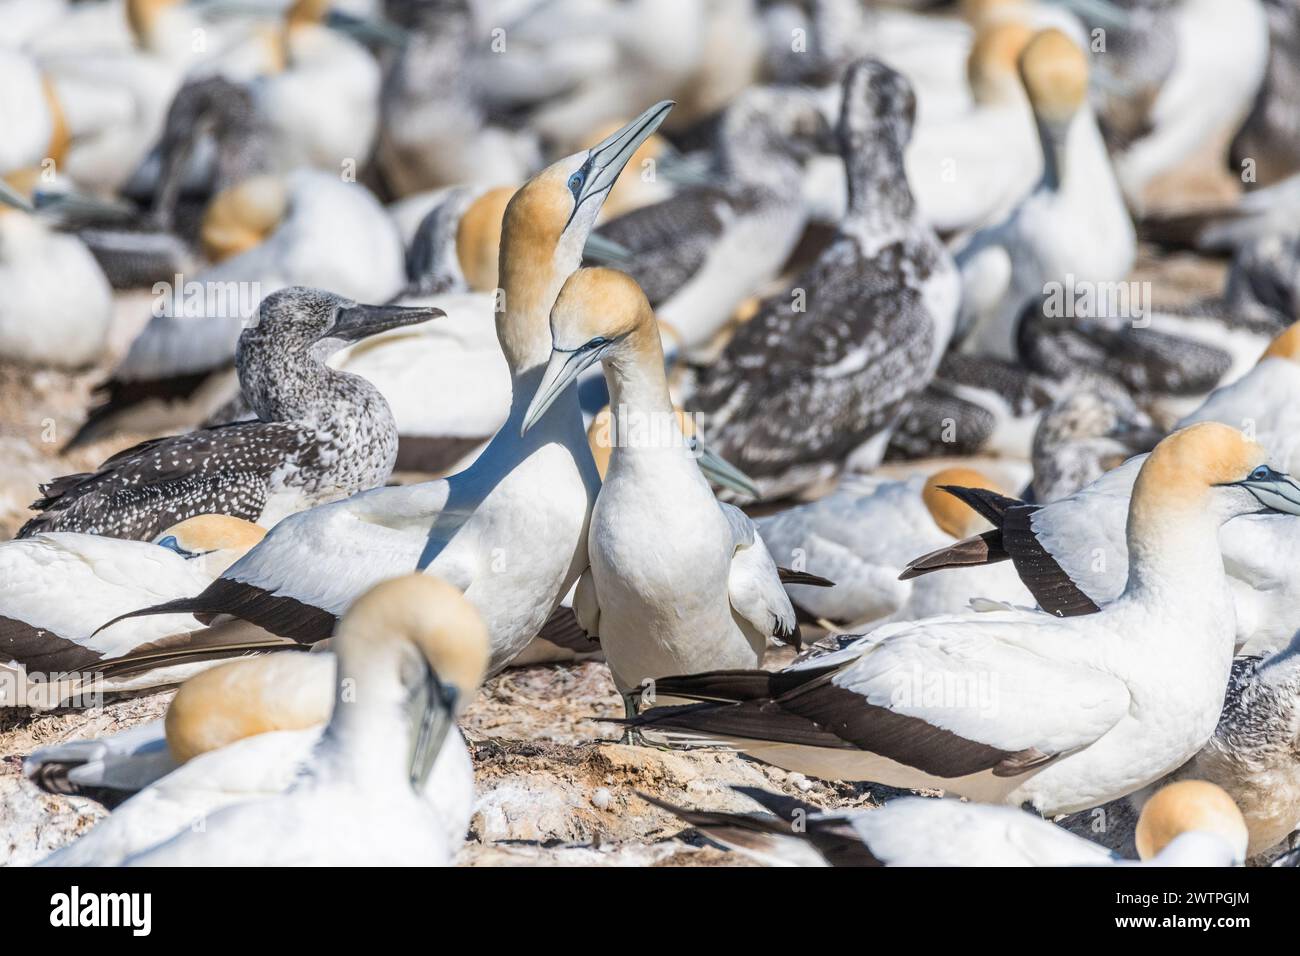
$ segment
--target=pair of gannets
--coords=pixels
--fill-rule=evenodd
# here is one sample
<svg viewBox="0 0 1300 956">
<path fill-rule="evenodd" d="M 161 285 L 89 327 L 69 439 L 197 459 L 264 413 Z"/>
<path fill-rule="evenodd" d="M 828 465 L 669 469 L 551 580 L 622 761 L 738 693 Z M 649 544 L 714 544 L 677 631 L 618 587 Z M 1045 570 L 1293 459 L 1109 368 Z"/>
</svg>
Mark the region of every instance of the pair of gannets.
<svg viewBox="0 0 1300 956">
<path fill-rule="evenodd" d="M 688 810 L 650 799 L 716 841 L 767 866 L 1088 866 L 1127 865 L 1125 861 L 1102 847 L 1022 810 L 921 797 L 898 798 L 873 811 L 829 812 L 795 799 L 753 788 L 735 788 L 770 812 L 751 814 Z M 1247 835 L 1243 816 L 1228 794 L 1214 785 L 1197 780 L 1167 785 L 1149 801 L 1136 828 L 1139 857 L 1149 866 L 1231 866 L 1245 863 Z"/>
<path fill-rule="evenodd" d="M 112 319 L 112 291 L 102 269 L 80 238 L 53 230 L 30 204 L 30 192 L 39 184 L 40 170 L 28 169 L 0 180 L 0 287 L 5 291 L 0 300 L 0 355 L 5 360 L 39 366 L 79 368 L 97 360 L 105 348 Z"/>
<path fill-rule="evenodd" d="M 201 627 L 192 617 L 134 618 L 103 628 L 104 624 L 143 605 L 195 595 L 264 536 L 264 529 L 240 519 L 218 515 L 200 515 L 166 529 L 151 543 L 68 532 L 45 533 L 0 544 L 0 671 L 24 680 L 31 706 L 56 706 L 65 694 L 79 691 L 87 675 L 101 674 L 104 690 L 123 690 L 166 683 L 187 672 L 184 668 L 128 673 L 111 662 L 129 654 L 167 646 Z M 8 700 L 10 706 L 24 705 L 23 700 Z"/>
<path fill-rule="evenodd" d="M 364 302 L 384 302 L 404 286 L 404 251 L 391 219 L 364 185 L 339 181 L 338 175 L 303 169 L 284 177 L 256 176 L 213 198 L 202 229 L 202 242 L 220 261 L 172 289 L 100 390 L 103 399 L 69 443 L 73 447 L 121 430 L 151 432 L 197 425 L 239 393 L 231 365 L 240 333 L 255 300 L 294 284 L 323 289 Z"/>
<path fill-rule="evenodd" d="M 49 865 L 439 865 L 448 863 L 465 836 L 473 801 L 473 767 L 454 720 L 475 694 L 489 658 L 487 631 L 481 617 L 455 588 L 429 575 L 409 575 L 380 583 L 358 599 L 340 625 L 329 655 L 277 655 L 231 663 L 196 677 L 182 687 L 164 719 L 102 741 L 80 741 L 38 751 L 25 762 L 26 775 L 47 789 L 126 801 L 88 835 L 45 861 Z"/>
<path fill-rule="evenodd" d="M 893 481 L 854 476 L 844 479 L 835 491 L 821 499 L 758 520 L 761 535 L 778 561 L 836 582 L 829 590 L 792 584 L 790 594 L 797 610 L 813 620 L 850 632 L 885 620 L 903 621 L 965 610 L 973 596 L 1024 604 L 1028 595 L 1014 574 L 993 565 L 976 580 L 962 580 L 960 574 L 935 575 L 899 581 L 899 575 L 922 542 L 951 543 L 988 528 L 981 516 L 941 490 L 945 484 L 969 484 L 996 490 L 994 482 L 970 468 L 945 468 L 929 476 Z"/>
<path fill-rule="evenodd" d="M 713 449 L 754 479 L 766 498 L 798 492 L 832 476 L 841 468 L 869 469 L 881 461 L 891 431 L 905 412 L 907 401 L 930 381 L 951 336 L 959 295 L 959 279 L 947 251 L 919 216 L 903 167 L 903 152 L 911 133 L 915 104 L 911 89 L 901 76 L 875 60 L 862 60 L 846 71 L 838 135 L 850 185 L 850 205 L 836 236 L 819 258 L 784 290 L 764 299 L 757 314 L 732 337 L 716 364 L 700 372 L 685 402 L 704 415 L 704 434 Z"/>
<path fill-rule="evenodd" d="M 322 359 L 342 346 L 386 330 L 422 322 L 443 315 L 438 309 L 361 305 L 331 293 L 296 287 L 277 292 L 263 300 L 255 324 L 241 333 L 235 359 L 241 386 L 258 419 L 146 442 L 114 455 L 93 473 L 63 476 L 42 487 L 43 497 L 32 506 L 42 512 L 22 526 L 20 537 L 46 531 L 76 531 L 147 540 L 169 525 L 197 514 L 225 513 L 270 526 L 288 514 L 381 485 L 391 473 L 397 455 L 398 429 L 384 397 L 365 379 L 328 368 Z"/>
<path fill-rule="evenodd" d="M 591 364 L 603 363 L 611 397 L 612 448 L 608 467 L 591 515 L 586 552 L 591 565 L 579 579 L 573 605 L 579 624 L 599 643 L 631 717 L 645 680 L 704 668 L 750 668 L 760 666 L 769 638 L 790 641 L 798 635 L 794 612 L 775 565 L 753 522 L 735 507 L 717 502 L 682 430 L 669 394 L 657 322 L 644 294 L 631 277 L 608 269 L 583 269 L 568 278 L 551 312 L 552 357 L 522 424 L 524 433 L 545 420 L 545 413 Z"/>
<path fill-rule="evenodd" d="M 1120 597 L 1093 615 L 1059 618 L 1040 611 L 1011 609 L 884 626 L 844 650 L 774 673 L 704 674 L 657 681 L 659 694 L 703 700 L 703 704 L 650 710 L 633 723 L 722 741 L 777 766 L 833 780 L 870 780 L 898 787 L 941 789 L 982 802 L 1030 804 L 1042 814 L 1071 813 L 1129 793 L 1176 768 L 1199 750 L 1215 731 L 1230 672 L 1236 625 L 1232 597 L 1218 542 L 1219 527 L 1231 518 L 1265 509 L 1300 515 L 1300 484 L 1268 467 L 1265 450 L 1224 425 L 1203 422 L 1167 437 L 1148 457 L 1134 489 L 1127 528 L 1129 554 L 1128 583 Z"/>
<path fill-rule="evenodd" d="M 536 634 L 587 564 L 587 528 L 599 485 L 574 389 L 565 390 L 542 422 L 521 437 L 520 428 L 551 354 L 549 315 L 562 284 L 580 264 L 581 252 L 602 202 L 629 157 L 672 107 L 667 101 L 652 108 L 605 141 L 550 166 L 519 189 L 506 208 L 499 261 L 504 308 L 496 317 L 496 330 L 512 375 L 513 399 L 509 420 L 469 468 L 446 479 L 370 491 L 285 518 L 264 541 L 183 609 L 176 602 L 156 610 L 232 614 L 285 638 L 313 643 L 329 636 L 336 620 L 361 592 L 383 578 L 420 569 L 460 587 L 483 615 L 491 635 L 493 672 L 505 666 Z"/>
<path fill-rule="evenodd" d="M 1051 284 L 1120 282 L 1128 274 L 1135 257 L 1135 234 L 1091 109 L 1087 102 L 1088 64 L 1085 55 L 1063 32 L 1049 30 L 1036 34 L 1020 56 L 1020 71 L 1036 120 L 1043 157 L 1043 174 L 1038 184 L 1004 221 L 978 231 L 955 252 L 963 287 L 960 323 L 963 350 L 1014 360 L 1017 356 L 1016 329 L 1024 308 L 1039 301 Z"/>
</svg>

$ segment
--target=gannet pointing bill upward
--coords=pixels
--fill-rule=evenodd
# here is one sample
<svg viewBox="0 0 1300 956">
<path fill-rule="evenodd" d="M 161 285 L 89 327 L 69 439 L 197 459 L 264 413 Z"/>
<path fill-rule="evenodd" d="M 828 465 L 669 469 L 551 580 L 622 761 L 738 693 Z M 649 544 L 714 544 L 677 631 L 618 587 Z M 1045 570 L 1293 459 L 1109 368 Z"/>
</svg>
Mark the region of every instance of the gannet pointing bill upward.
<svg viewBox="0 0 1300 956">
<path fill-rule="evenodd" d="M 544 421 L 552 404 L 592 363 L 603 362 L 609 387 L 615 435 L 609 466 L 593 512 L 588 540 L 589 570 L 580 579 L 573 607 L 588 634 L 599 638 L 616 684 L 628 705 L 645 680 L 704 669 L 759 667 L 769 638 L 791 639 L 796 633 L 794 612 L 772 560 L 752 521 L 735 507 L 717 502 L 683 435 L 669 394 L 657 324 L 645 295 L 630 276 L 610 269 L 584 269 L 573 274 L 561 291 L 551 315 L 553 353 L 523 424 L 524 431 Z"/>
</svg>

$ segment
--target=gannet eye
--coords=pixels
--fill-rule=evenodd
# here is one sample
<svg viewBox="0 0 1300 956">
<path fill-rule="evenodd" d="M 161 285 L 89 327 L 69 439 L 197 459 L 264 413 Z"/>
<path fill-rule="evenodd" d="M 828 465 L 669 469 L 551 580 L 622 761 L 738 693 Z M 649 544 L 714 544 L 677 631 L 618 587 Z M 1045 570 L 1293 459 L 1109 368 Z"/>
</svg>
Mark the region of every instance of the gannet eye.
<svg viewBox="0 0 1300 956">
<path fill-rule="evenodd" d="M 1252 471 L 1249 477 L 1250 480 L 1261 481 L 1265 480 L 1269 477 L 1270 469 L 1266 466 L 1261 465 Z"/>
<path fill-rule="evenodd" d="M 577 198 L 585 181 L 586 172 L 585 168 L 579 170 L 572 174 L 568 181 L 567 185 L 574 197 Z"/>
<path fill-rule="evenodd" d="M 588 341 L 586 348 L 591 349 L 598 348 L 607 344 L 609 340 L 603 336 L 597 336 Z"/>
<path fill-rule="evenodd" d="M 196 553 L 187 550 L 180 545 L 178 540 L 175 535 L 168 535 L 157 542 L 158 545 L 173 551 L 184 558 L 189 559 L 196 557 Z"/>
</svg>

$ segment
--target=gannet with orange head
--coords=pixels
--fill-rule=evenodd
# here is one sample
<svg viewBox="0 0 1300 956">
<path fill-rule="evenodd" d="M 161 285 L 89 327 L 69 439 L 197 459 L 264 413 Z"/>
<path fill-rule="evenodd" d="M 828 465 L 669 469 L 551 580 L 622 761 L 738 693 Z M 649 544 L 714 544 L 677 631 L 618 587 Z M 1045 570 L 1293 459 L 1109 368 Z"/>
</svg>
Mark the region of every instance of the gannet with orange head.
<svg viewBox="0 0 1300 956">
<path fill-rule="evenodd" d="M 996 481 L 971 468 L 953 467 L 897 481 L 850 475 L 829 496 L 757 520 L 760 531 L 777 561 L 834 580 L 837 586 L 827 589 L 792 584 L 791 599 L 807 617 L 846 632 L 861 633 L 860 628 L 890 620 L 903 621 L 965 610 L 974 597 L 1024 604 L 1032 600 L 1011 567 L 993 566 L 980 573 L 933 575 L 912 580 L 899 580 L 899 574 L 916 554 L 941 547 L 989 528 L 986 521 L 960 501 L 941 490 L 946 485 L 970 485 L 999 491 Z"/>
<path fill-rule="evenodd" d="M 422 794 L 447 739 L 454 739 L 455 717 L 480 683 L 490 658 L 488 631 L 481 616 L 457 588 L 428 574 L 409 574 L 377 584 L 357 599 L 344 618 L 332 646 L 337 662 L 335 701 L 328 725 L 298 767 L 298 774 L 285 793 L 218 809 L 205 819 L 203 828 L 186 828 L 159 845 L 127 857 L 125 865 L 301 864 L 306 865 L 446 865 L 457 848 L 440 814 Z M 448 782 L 472 787 L 472 769 L 462 763 L 459 774 L 468 779 Z M 197 773 L 202 756 L 186 765 Z M 267 736 L 259 735 L 242 742 L 248 744 Z"/>
<path fill-rule="evenodd" d="M 308 644 L 328 637 L 337 618 L 360 592 L 386 577 L 419 568 L 459 586 L 485 617 L 492 639 L 492 671 L 500 669 L 530 641 L 588 563 L 586 542 L 588 521 L 599 484 L 573 389 L 556 393 L 553 412 L 521 438 L 521 426 L 551 353 L 548 315 L 563 282 L 578 266 L 585 240 L 604 197 L 633 151 L 659 124 L 672 104 L 665 100 L 592 149 L 558 161 L 522 187 L 506 207 L 500 259 L 503 310 L 496 315 L 497 334 L 512 377 L 513 398 L 508 421 L 469 468 L 446 479 L 401 487 L 382 488 L 286 518 L 263 542 L 184 608 L 175 603 L 167 609 L 232 615 Z"/>
<path fill-rule="evenodd" d="M 177 640 L 202 626 L 190 615 L 132 619 L 98 630 L 106 621 L 147 604 L 198 594 L 218 574 L 259 541 L 265 530 L 244 520 L 221 515 L 200 515 L 165 529 L 153 543 L 66 532 L 41 534 L 0 544 L 0 671 L 24 673 L 31 687 L 42 681 L 56 697 L 77 689 L 81 679 L 103 671 L 116 659 L 142 648 Z M 194 672 L 195 663 L 183 669 L 136 674 L 128 680 L 104 679 L 101 690 L 122 690 L 167 683 Z M 33 705 L 51 706 L 58 701 L 37 698 Z M 64 687 L 52 675 L 67 675 Z"/>
<path fill-rule="evenodd" d="M 165 717 L 105 738 L 58 744 L 36 751 L 23 763 L 26 777 L 49 792 L 91 797 L 115 809 L 86 836 L 44 861 L 46 865 L 113 865 L 182 831 L 194 822 L 225 807 L 286 792 L 318 743 L 335 707 L 336 661 L 335 653 L 281 654 L 240 659 L 222 664 L 185 681 L 169 705 Z M 418 791 L 439 816 L 449 847 L 458 847 L 468 830 L 474 803 L 472 761 L 462 736 L 452 728 Z M 481 672 L 473 648 L 437 671 L 439 680 L 454 696 L 457 714 L 473 699 Z"/>
<path fill-rule="evenodd" d="M 1053 282 L 1117 282 L 1127 277 L 1136 253 L 1135 232 L 1087 98 L 1089 71 L 1086 54 L 1062 32 L 1051 28 L 1036 34 L 1020 54 L 1019 71 L 1035 116 L 1042 151 L 1043 176 L 1027 197 L 1002 221 L 977 231 L 954 252 L 962 275 L 963 295 L 958 329 L 964 351 L 1017 359 L 1016 325 L 1027 305 L 1040 300 Z"/>
<path fill-rule="evenodd" d="M 650 712 L 637 723 L 726 740 L 744 752 L 785 768 L 831 779 L 871 780 L 899 787 L 941 789 L 981 802 L 1029 803 L 1042 814 L 1070 813 L 1131 792 L 1179 766 L 1211 738 L 1223 705 L 1237 624 L 1218 539 L 1220 525 L 1232 518 L 1266 509 L 1300 515 L 1300 484 L 1269 467 L 1265 450 L 1225 425 L 1205 422 L 1170 435 L 1147 457 L 1135 486 L 1127 524 L 1129 563 L 1127 587 L 1119 598 L 1094 614 L 1060 619 L 1039 611 L 1011 610 L 939 617 L 883 627 L 842 651 L 746 683 L 732 676 L 728 702 Z M 659 694 L 717 701 L 717 680 L 709 674 L 659 681 Z"/>
<path fill-rule="evenodd" d="M 798 633 L 793 611 L 774 564 L 752 521 L 733 506 L 718 503 L 695 460 L 669 396 L 658 327 L 646 297 L 631 276 L 609 269 L 582 269 L 570 276 L 550 313 L 553 353 L 522 425 L 525 434 L 557 414 L 550 409 L 587 366 L 604 362 L 616 435 L 606 476 L 592 513 L 588 542 L 589 569 L 580 580 L 573 608 L 588 633 L 598 637 L 630 717 L 647 680 L 709 668 L 743 668 L 760 666 L 769 638 L 789 640 Z"/>
<path fill-rule="evenodd" d="M 728 847 L 767 865 L 858 866 L 1073 866 L 1137 865 L 1032 814 L 1017 809 L 911 796 L 889 801 L 879 809 L 829 812 L 783 795 L 744 786 L 736 789 L 770 811 L 762 815 L 688 810 L 653 801 Z M 1245 861 L 1245 826 L 1241 813 L 1227 793 L 1210 783 L 1193 781 L 1165 786 L 1150 803 L 1140 822 L 1139 851 L 1143 866 L 1239 866 Z"/>
</svg>

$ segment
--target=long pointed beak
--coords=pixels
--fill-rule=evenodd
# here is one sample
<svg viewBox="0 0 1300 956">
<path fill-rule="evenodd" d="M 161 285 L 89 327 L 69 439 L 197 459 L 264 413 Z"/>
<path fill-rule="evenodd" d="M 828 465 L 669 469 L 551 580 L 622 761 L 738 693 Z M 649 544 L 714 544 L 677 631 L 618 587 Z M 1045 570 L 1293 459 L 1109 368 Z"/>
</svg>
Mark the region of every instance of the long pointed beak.
<svg viewBox="0 0 1300 956">
<path fill-rule="evenodd" d="M 411 786 L 421 788 L 427 780 L 448 733 L 455 722 L 455 711 L 458 694 L 455 688 L 443 684 L 431 668 L 426 667 L 425 680 L 411 698 L 412 738 L 409 768 Z"/>
<path fill-rule="evenodd" d="M 601 358 L 604 350 L 585 346 L 574 351 L 553 350 L 552 355 L 523 420 L 520 435 L 524 435 L 542 416 L 570 384 L 574 383 L 583 371 Z"/>
<path fill-rule="evenodd" d="M 577 206 L 591 196 L 602 195 L 610 189 L 637 148 L 657 129 L 674 105 L 674 101 L 667 100 L 654 104 L 635 119 L 589 150 L 590 173 L 586 180 Z"/>
<path fill-rule="evenodd" d="M 327 336 L 354 342 L 391 329 L 407 326 L 445 316 L 445 311 L 435 307 L 406 307 L 390 305 L 356 305 L 339 310 L 335 323 Z"/>
<path fill-rule="evenodd" d="M 1247 489 L 1265 507 L 1282 513 L 1300 516 L 1300 485 L 1288 475 L 1270 470 L 1268 477 L 1258 480 L 1249 478 L 1235 483 Z"/>
<path fill-rule="evenodd" d="M 720 486 L 753 499 L 760 498 L 760 491 L 752 479 L 700 441 L 697 437 L 692 437 L 699 467 L 707 479 Z"/>
</svg>

